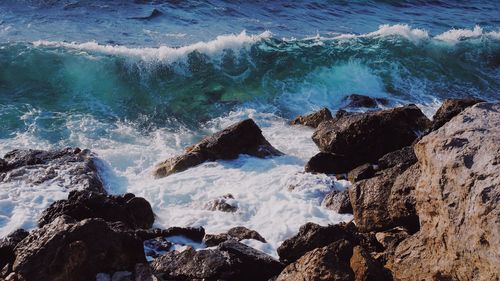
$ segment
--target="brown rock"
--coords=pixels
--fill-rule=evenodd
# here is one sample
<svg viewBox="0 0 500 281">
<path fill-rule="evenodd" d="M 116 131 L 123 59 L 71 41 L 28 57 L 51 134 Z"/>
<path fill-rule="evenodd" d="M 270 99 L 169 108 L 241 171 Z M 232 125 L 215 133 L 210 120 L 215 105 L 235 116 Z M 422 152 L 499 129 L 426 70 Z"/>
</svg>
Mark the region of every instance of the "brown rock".
<svg viewBox="0 0 500 281">
<path fill-rule="evenodd" d="M 324 199 L 322 205 L 323 205 L 327 208 L 336 212 L 340 214 L 352 214 L 352 208 L 349 197 L 349 194 L 347 190 L 343 190 L 345 191 L 333 191 L 328 194 Z"/>
<path fill-rule="evenodd" d="M 299 116 L 292 121 L 291 124 L 294 125 L 303 125 L 315 128 L 322 122 L 324 121 L 333 119 L 331 112 L 326 108 L 322 108 L 322 109 L 316 112 L 303 116 Z"/>
<path fill-rule="evenodd" d="M 437 130 L 432 132 L 415 145 L 415 152 L 419 161 L 422 173 L 415 190 L 416 206 L 421 224 L 420 231 L 399 244 L 396 250 L 393 269 L 395 280 L 500 280 L 500 204 L 500 120 L 500 103 L 479 103 L 465 110 Z"/>
<path fill-rule="evenodd" d="M 289 264 L 281 273 L 276 280 L 277 281 L 349 281 L 353 280 L 354 274 L 350 267 L 349 261 L 352 255 L 352 246 L 350 242 L 342 239 L 328 245 L 324 247 L 318 248 L 308 252 L 293 263 Z"/>
<path fill-rule="evenodd" d="M 312 157 L 306 164 L 305 168 L 305 172 L 315 173 L 336 174 L 340 174 L 345 173 L 350 170 L 353 164 L 351 160 L 343 156 L 329 153 L 321 152 Z"/>
<path fill-rule="evenodd" d="M 352 108 L 374 108 L 379 106 L 380 105 L 385 105 L 389 102 L 386 99 L 382 98 L 373 98 L 368 96 L 357 94 L 352 94 L 345 98 L 345 102 L 348 103 L 345 107 Z"/>
<path fill-rule="evenodd" d="M 18 229 L 0 240 L 0 269 L 4 268 L 5 266 L 9 265 L 5 272 L 3 272 L 0 276 L 4 276 L 10 273 L 12 269 L 11 266 L 14 261 L 15 257 L 14 249 L 18 243 L 28 236 L 29 233 L 23 229 Z"/>
<path fill-rule="evenodd" d="M 432 124 L 430 130 L 432 131 L 436 130 L 442 126 L 447 122 L 464 110 L 469 107 L 480 102 L 485 102 L 479 99 L 473 98 L 465 98 L 463 99 L 446 99 L 442 104 L 433 117 Z"/>
<path fill-rule="evenodd" d="M 383 266 L 376 261 L 360 246 L 353 247 L 353 252 L 352 256 L 350 260 L 350 266 L 354 273 L 354 281 L 385 281 L 392 280 L 389 272 L 383 268 Z"/>
<path fill-rule="evenodd" d="M 375 173 L 375 170 L 371 164 L 363 164 L 348 172 L 348 180 L 352 183 L 356 182 L 360 180 L 367 179 L 373 177 Z"/>
</svg>

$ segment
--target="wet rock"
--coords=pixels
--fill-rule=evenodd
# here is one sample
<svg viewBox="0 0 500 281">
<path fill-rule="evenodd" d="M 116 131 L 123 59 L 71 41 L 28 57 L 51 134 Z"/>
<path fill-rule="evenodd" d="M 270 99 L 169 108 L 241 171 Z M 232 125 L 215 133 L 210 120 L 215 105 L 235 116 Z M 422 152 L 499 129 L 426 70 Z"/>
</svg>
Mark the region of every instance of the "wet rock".
<svg viewBox="0 0 500 281">
<path fill-rule="evenodd" d="M 414 105 L 408 105 L 408 106 L 372 112 L 344 116 L 340 118 L 323 122 L 319 125 L 312 137 L 314 141 L 320 149 L 321 152 L 334 154 L 342 157 L 345 162 L 343 170 L 348 171 L 362 164 L 369 163 L 373 163 L 388 152 L 394 151 L 409 145 L 422 133 L 428 128 L 430 122 L 424 114 Z"/>
<path fill-rule="evenodd" d="M 448 122 L 444 126 L 422 138 L 414 147 L 422 173 L 415 190 L 416 206 L 421 225 L 420 231 L 400 243 L 397 247 L 392 271 L 396 280 L 500 280 L 499 262 L 498 264 L 500 237 L 498 230 L 500 227 L 500 168 L 500 103 L 479 103 L 465 110 Z"/>
<path fill-rule="evenodd" d="M 361 180 L 370 178 L 374 176 L 375 172 L 373 165 L 369 164 L 363 164 L 348 172 L 348 180 L 352 183 L 356 182 Z"/>
<path fill-rule="evenodd" d="M 135 235 L 144 241 L 145 240 L 153 239 L 159 237 L 182 236 L 191 240 L 198 243 L 201 243 L 205 235 L 205 231 L 203 227 L 169 227 L 171 228 L 163 229 L 154 228 L 152 229 L 139 229 L 134 231 Z"/>
<path fill-rule="evenodd" d="M 214 161 L 220 159 L 226 160 L 235 159 L 241 154 L 247 154 L 253 156 L 262 158 L 282 155 L 282 153 L 273 147 L 264 137 L 260 129 L 251 118 L 235 124 L 204 139 L 200 142 L 190 147 L 186 150 L 186 154 L 169 159 L 157 165 L 154 170 L 154 176 L 158 178 L 167 176 L 174 173 L 183 171 L 206 161 Z"/>
<path fill-rule="evenodd" d="M 197 251 L 191 248 L 182 252 L 172 251 L 154 260 L 151 265 L 154 273 L 164 280 L 235 280 L 267 280 L 272 277 L 278 275 L 283 268 L 283 265 L 269 256 L 245 245 L 233 240 L 229 240 L 219 245 L 216 249 L 205 249 Z"/>
<path fill-rule="evenodd" d="M 45 182 L 55 182 L 67 188 L 77 188 L 106 193 L 101 182 L 96 166 L 97 157 L 88 150 L 81 150 L 78 148 L 66 148 L 61 150 L 52 150 L 48 151 L 36 150 L 14 150 L 6 154 L 0 164 L 0 182 L 19 181 L 23 181 L 33 185 L 38 185 Z"/>
<path fill-rule="evenodd" d="M 324 152 L 320 152 L 312 157 L 306 164 L 305 168 L 305 172 L 315 173 L 334 174 L 340 174 L 348 172 L 351 168 L 353 164 L 351 160 L 343 156 Z"/>
<path fill-rule="evenodd" d="M 379 107 L 379 105 L 387 105 L 388 101 L 386 99 L 382 98 L 373 98 L 368 96 L 356 94 L 352 94 L 345 98 L 344 102 L 347 103 L 346 107 L 349 108 L 372 108 Z"/>
<path fill-rule="evenodd" d="M 210 201 L 205 205 L 205 209 L 213 211 L 232 212 L 236 212 L 238 208 L 238 207 L 227 202 L 230 201 L 235 198 L 230 194 L 227 194 L 220 197 Z"/>
<path fill-rule="evenodd" d="M 144 245 L 146 256 L 150 257 L 155 258 L 165 253 L 170 250 L 173 245 L 171 242 L 162 237 L 157 237 L 155 238 L 144 241 Z"/>
<path fill-rule="evenodd" d="M 332 243 L 325 247 L 317 248 L 305 254 L 296 261 L 288 265 L 281 273 L 275 281 L 287 281 L 322 280 L 329 281 L 327 280 L 349 281 L 353 280 L 354 276 L 353 272 L 350 267 L 350 259 L 352 255 L 353 248 L 349 241 L 343 239 Z"/>
<path fill-rule="evenodd" d="M 322 122 L 324 121 L 333 119 L 332 114 L 327 108 L 322 108 L 322 109 L 316 112 L 303 116 L 299 116 L 294 119 L 291 123 L 293 125 L 302 125 L 310 127 L 315 128 Z"/>
<path fill-rule="evenodd" d="M 209 234 L 205 235 L 203 242 L 209 247 L 216 246 L 223 242 L 231 239 L 239 241 L 246 239 L 253 239 L 264 243 L 268 243 L 258 232 L 254 231 L 242 226 L 238 226 L 230 229 L 227 233 L 216 234 L 214 235 Z"/>
<path fill-rule="evenodd" d="M 336 212 L 340 214 L 352 214 L 352 208 L 349 197 L 349 194 L 347 190 L 343 190 L 345 191 L 333 191 L 328 194 L 324 199 L 322 203 L 325 207 Z"/>
<path fill-rule="evenodd" d="M 235 239 L 235 238 L 226 233 L 221 233 L 219 234 L 206 234 L 204 238 L 203 242 L 207 247 L 211 247 L 216 246 L 230 239 Z"/>
<path fill-rule="evenodd" d="M 354 273 L 354 281 L 384 281 L 393 280 L 389 272 L 383 268 L 383 266 L 372 258 L 361 246 L 355 246 L 352 251 L 352 256 L 350 259 L 350 266 Z"/>
<path fill-rule="evenodd" d="M 72 217 L 77 220 L 82 220 L 88 218 L 101 218 L 109 222 L 121 221 L 129 227 L 134 229 L 137 228 L 151 228 L 154 222 L 154 214 L 150 205 L 144 198 L 136 197 L 132 194 L 127 194 L 123 196 L 111 196 L 96 192 L 85 190 L 75 190 L 70 192 L 67 200 L 60 200 L 53 203 L 43 212 L 38 222 L 39 228 L 45 225 L 62 215 L 67 215 Z"/>
<path fill-rule="evenodd" d="M 137 263 L 146 263 L 142 242 L 130 233 L 120 231 L 125 226 L 114 223 L 108 223 L 101 219 L 86 219 L 79 222 L 67 216 L 61 216 L 39 229 L 34 230 L 16 246 L 15 251 L 16 258 L 12 269 L 25 280 L 93 280 L 98 272 L 132 271 Z"/>
<path fill-rule="evenodd" d="M 464 110 L 469 107 L 480 102 L 485 102 L 479 99 L 473 98 L 465 98 L 463 99 L 446 99 L 442 104 L 433 117 L 432 124 L 430 131 L 436 130 L 442 126 L 447 122 Z"/>
<path fill-rule="evenodd" d="M 3 272 L 0 276 L 4 276 L 11 272 L 11 266 L 15 258 L 14 249 L 17 244 L 26 237 L 29 233 L 23 229 L 18 229 L 0 240 L 0 269 L 4 268 L 7 265 L 9 265 L 5 272 Z"/>
</svg>

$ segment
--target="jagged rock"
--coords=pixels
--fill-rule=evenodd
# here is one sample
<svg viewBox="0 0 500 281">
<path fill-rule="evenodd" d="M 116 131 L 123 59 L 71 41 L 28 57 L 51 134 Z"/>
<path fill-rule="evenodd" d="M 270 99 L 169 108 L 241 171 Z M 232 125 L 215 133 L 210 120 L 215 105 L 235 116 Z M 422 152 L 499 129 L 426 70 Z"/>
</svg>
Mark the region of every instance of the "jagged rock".
<svg viewBox="0 0 500 281">
<path fill-rule="evenodd" d="M 182 252 L 172 251 L 154 260 L 151 265 L 154 273 L 164 280 L 235 280 L 247 281 L 254 280 L 267 280 L 272 277 L 278 275 L 283 268 L 283 265 L 269 256 L 245 245 L 233 240 L 229 240 L 219 245 L 216 249 L 205 249 L 197 251 L 191 248 Z"/>
<path fill-rule="evenodd" d="M 420 109 L 414 105 L 408 105 L 408 106 L 372 112 L 344 116 L 340 118 L 322 122 L 318 127 L 312 136 L 313 140 L 320 149 L 321 152 L 342 156 L 344 171 L 336 171 L 336 173 L 348 171 L 362 164 L 369 163 L 373 163 L 388 152 L 394 151 L 409 145 L 422 133 L 428 128 L 430 122 Z"/>
<path fill-rule="evenodd" d="M 345 102 L 349 104 L 346 105 L 347 108 L 374 108 L 379 106 L 380 105 L 385 105 L 389 102 L 386 99 L 382 98 L 373 98 L 368 96 L 356 94 L 352 94 L 345 98 Z"/>
<path fill-rule="evenodd" d="M 258 232 L 254 231 L 242 226 L 238 226 L 230 229 L 227 233 L 213 234 L 208 234 L 204 236 L 203 242 L 209 247 L 216 246 L 223 242 L 228 241 L 226 240 L 233 239 L 239 241 L 246 239 L 253 239 L 264 243 L 268 243 Z"/>
<path fill-rule="evenodd" d="M 341 191 L 335 191 L 337 190 L 330 192 L 324 199 L 322 203 L 325 207 L 336 212 L 340 214 L 352 214 L 352 208 L 349 197 L 349 194 L 347 190 Z"/>
<path fill-rule="evenodd" d="M 442 104 L 433 117 L 432 124 L 430 131 L 436 130 L 442 126 L 447 122 L 464 110 L 469 107 L 480 102 L 485 102 L 479 99 L 473 98 L 465 98 L 463 99 L 446 99 Z"/>
<path fill-rule="evenodd" d="M 352 256 L 350 259 L 350 266 L 354 273 L 354 281 L 384 281 L 393 280 L 389 272 L 383 268 L 383 266 L 372 258 L 361 246 L 355 246 L 352 251 Z"/>
<path fill-rule="evenodd" d="M 7 265 L 9 265 L 5 272 L 0 275 L 0 276 L 4 276 L 8 274 L 12 270 L 11 266 L 15 258 L 14 250 L 15 246 L 29 234 L 26 230 L 22 229 L 18 229 L 0 240 L 0 269 L 4 268 Z"/>
<path fill-rule="evenodd" d="M 448 122 L 444 126 L 422 138 L 414 147 L 422 173 L 415 190 L 416 206 L 421 225 L 420 231 L 400 243 L 396 250 L 392 269 L 395 280 L 500 280 L 500 232 L 500 168 L 500 103 L 479 103 L 465 110 Z"/>
<path fill-rule="evenodd" d="M 225 194 L 225 195 L 210 201 L 204 206 L 208 210 L 214 211 L 231 212 L 236 212 L 238 208 L 238 207 L 227 202 L 235 198 L 230 194 Z"/>
<path fill-rule="evenodd" d="M 370 178 L 375 175 L 375 170 L 372 164 L 367 163 L 359 166 L 352 170 L 348 172 L 348 176 L 347 177 L 349 181 L 353 183 L 361 180 Z"/>
<path fill-rule="evenodd" d="M 331 112 L 326 108 L 322 108 L 322 109 L 316 112 L 303 116 L 299 116 L 294 119 L 291 123 L 293 125 L 303 125 L 315 128 L 322 122 L 324 121 L 333 119 Z"/>
<path fill-rule="evenodd" d="M 104 189 L 96 167 L 96 157 L 88 150 L 82 150 L 78 148 L 67 148 L 60 150 L 43 151 L 41 150 L 14 150 L 6 154 L 0 164 L 0 182 L 17 181 L 24 181 L 33 185 L 38 185 L 46 181 L 55 182 L 67 188 L 78 188 L 106 193 Z"/>
<path fill-rule="evenodd" d="M 101 272 L 132 271 L 136 263 L 145 263 L 143 246 L 141 241 L 129 233 L 119 230 L 125 226 L 114 223 L 108 223 L 101 219 L 86 219 L 79 222 L 68 216 L 61 216 L 39 229 L 34 230 L 16 246 L 15 251 L 16 258 L 12 269 L 25 280 L 38 280 L 42 281 L 61 280 L 90 280 L 95 279 L 96 274 Z"/>
<path fill-rule="evenodd" d="M 39 227 L 44 226 L 63 214 L 70 216 L 77 220 L 82 220 L 88 218 L 101 218 L 109 222 L 121 221 L 131 228 L 151 228 L 154 222 L 154 214 L 150 205 L 144 198 L 136 197 L 130 193 L 123 196 L 112 196 L 86 190 L 75 190 L 70 192 L 67 200 L 60 200 L 53 203 L 43 212 L 38 222 Z"/>
<path fill-rule="evenodd" d="M 332 280 L 341 281 L 349 281 L 353 280 L 354 274 L 350 267 L 350 260 L 353 248 L 349 241 L 343 239 L 332 243 L 327 246 L 315 249 L 305 254 L 296 261 L 288 265 L 281 273 L 275 281 L 328 281 Z"/>
<path fill-rule="evenodd" d="M 278 156 L 283 154 L 273 147 L 264 137 L 260 129 L 252 119 L 246 119 L 212 135 L 207 137 L 197 144 L 190 147 L 186 150 L 186 154 L 172 158 L 158 164 L 155 168 L 153 173 L 156 178 L 164 177 L 174 173 L 183 171 L 206 161 L 214 161 L 220 159 L 226 160 L 235 159 L 241 154 L 247 154 L 253 156 L 262 158 L 272 156 Z"/>
</svg>

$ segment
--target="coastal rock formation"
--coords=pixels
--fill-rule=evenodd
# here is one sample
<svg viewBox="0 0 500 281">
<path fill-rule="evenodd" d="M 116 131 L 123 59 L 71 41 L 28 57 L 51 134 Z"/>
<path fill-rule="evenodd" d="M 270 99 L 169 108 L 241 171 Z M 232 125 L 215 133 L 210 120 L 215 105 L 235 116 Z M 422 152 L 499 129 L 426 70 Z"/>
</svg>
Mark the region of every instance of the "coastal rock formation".
<svg viewBox="0 0 500 281">
<path fill-rule="evenodd" d="M 340 214 L 352 214 L 352 207 L 350 201 L 349 194 L 347 190 L 343 190 L 345 191 L 333 191 L 328 194 L 323 200 L 322 205 L 323 205 L 327 208 L 332 210 Z"/>
<path fill-rule="evenodd" d="M 190 247 L 182 252 L 172 251 L 154 260 L 151 264 L 154 274 L 163 280 L 170 280 L 174 281 L 181 280 L 239 280 L 243 281 L 258 280 L 266 280 L 279 274 L 283 268 L 282 264 L 271 257 L 263 253 L 238 242 L 234 240 L 229 240 L 219 245 L 216 249 L 205 249 L 196 251 Z"/>
<path fill-rule="evenodd" d="M 0 240 L 0 270 L 7 272 L 10 272 L 12 269 L 12 264 L 15 258 L 14 249 L 19 242 L 29 235 L 29 233 L 23 229 L 18 229 L 7 236 L 1 239 Z M 3 269 L 6 265 L 8 268 Z M 0 274 L 1 277 L 4 274 Z"/>
<path fill-rule="evenodd" d="M 437 130 L 439 128 L 449 121 L 455 116 L 467 108 L 473 105 L 484 101 L 479 99 L 473 98 L 466 98 L 462 99 L 446 99 L 442 104 L 435 114 L 434 114 L 432 122 L 431 131 Z"/>
<path fill-rule="evenodd" d="M 60 200 L 53 203 L 43 212 L 38 222 L 39 228 L 45 225 L 62 215 L 67 215 L 79 221 L 88 218 L 101 218 L 109 222 L 114 222 L 118 221 L 122 222 L 129 227 L 133 229 L 138 228 L 151 228 L 154 222 L 154 214 L 150 205 L 144 198 L 138 197 L 130 193 L 120 196 L 113 196 L 86 190 L 75 190 L 70 192 L 67 200 Z"/>
<path fill-rule="evenodd" d="M 288 265 L 281 273 L 275 281 L 297 281 L 310 280 L 327 281 L 331 280 L 346 281 L 350 281 L 354 280 L 354 274 L 350 267 L 350 257 L 351 259 L 353 249 L 351 244 L 348 240 L 341 239 L 330 244 L 324 247 L 317 248 L 305 254 L 296 261 Z"/>
<path fill-rule="evenodd" d="M 379 106 L 380 105 L 385 105 L 389 102 L 386 99 L 382 98 L 373 98 L 368 96 L 357 94 L 351 94 L 344 99 L 344 102 L 347 103 L 346 108 L 374 108 Z"/>
<path fill-rule="evenodd" d="M 465 110 L 442 127 L 426 136 L 414 146 L 422 174 L 415 189 L 416 206 L 421 225 L 420 231 L 404 241 L 397 247 L 394 260 L 393 273 L 396 280 L 500 280 L 500 208 L 499 204 L 500 198 L 500 103 L 479 103 Z"/>
<path fill-rule="evenodd" d="M 295 118 L 291 123 L 293 125 L 302 125 L 314 128 L 316 128 L 320 123 L 324 121 L 333 119 L 333 118 L 332 114 L 328 108 L 323 108 L 320 110 L 307 115 L 301 116 L 301 115 Z"/>
<path fill-rule="evenodd" d="M 86 219 L 79 222 L 68 216 L 61 216 L 39 229 L 34 230 L 16 246 L 15 251 L 16 257 L 12 269 L 24 280 L 83 280 L 93 280 L 98 272 L 132 271 L 137 263 L 144 263 L 145 259 L 142 241 L 130 234 L 121 230 L 122 226 L 118 223 L 110 224 L 101 219 Z"/>
<path fill-rule="evenodd" d="M 246 239 L 253 239 L 264 243 L 268 243 L 258 232 L 254 231 L 242 226 L 238 226 L 230 229 L 227 233 L 215 234 L 206 234 L 203 240 L 207 247 L 217 246 L 221 243 L 231 239 L 239 241 Z"/>
<path fill-rule="evenodd" d="M 174 173 L 183 171 L 206 161 L 214 161 L 220 159 L 226 160 L 235 159 L 241 154 L 247 154 L 253 156 L 262 158 L 272 156 L 278 156 L 283 154 L 272 146 L 264 137 L 260 129 L 252 119 L 246 119 L 212 135 L 204 139 L 200 142 L 186 149 L 186 154 L 172 158 L 158 164 L 155 168 L 153 173 L 156 178 L 164 177 Z"/>
<path fill-rule="evenodd" d="M 96 167 L 96 157 L 88 150 L 82 150 L 78 148 L 64 148 L 66 149 L 45 151 L 39 150 L 15 150 L 8 152 L 0 162 L 0 182 L 17 181 L 23 181 L 33 185 L 38 185 L 45 182 L 55 182 L 68 188 L 77 188 L 106 193 L 104 189 Z"/>
<path fill-rule="evenodd" d="M 385 154 L 402 148 L 409 145 L 422 133 L 427 129 L 430 124 L 430 120 L 414 105 L 407 106 L 385 110 L 343 116 L 333 120 L 322 122 L 318 127 L 312 136 L 313 140 L 323 153 L 331 153 L 340 159 L 333 158 L 328 161 L 332 162 L 329 173 L 344 173 L 362 164 L 369 163 L 373 163 Z M 332 163 L 337 161 L 342 163 Z"/>
</svg>

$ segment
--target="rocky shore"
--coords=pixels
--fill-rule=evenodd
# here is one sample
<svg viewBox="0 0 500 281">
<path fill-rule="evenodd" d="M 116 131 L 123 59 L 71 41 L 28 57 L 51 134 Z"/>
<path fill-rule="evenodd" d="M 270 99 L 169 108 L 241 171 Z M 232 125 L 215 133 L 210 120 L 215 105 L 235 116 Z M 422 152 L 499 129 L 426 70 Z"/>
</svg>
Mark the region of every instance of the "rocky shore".
<svg viewBox="0 0 500 281">
<path fill-rule="evenodd" d="M 353 214 L 353 222 L 322 226 L 312 223 L 304 224 L 297 234 L 283 242 L 278 249 L 279 260 L 248 246 L 240 241 L 247 239 L 266 241 L 258 232 L 241 226 L 234 227 L 226 233 L 205 233 L 204 228 L 174 227 L 163 229 L 154 228 L 155 216 L 149 201 L 130 193 L 118 196 L 107 194 L 95 163 L 99 161 L 91 151 L 71 148 L 55 151 L 15 150 L 0 158 L 0 182 L 14 181 L 29 173 L 26 179 L 35 184 L 49 180 L 58 181 L 70 190 L 67 200 L 54 201 L 40 216 L 37 229 L 16 231 L 0 240 L 0 280 L 137 280 L 232 280 L 236 281 L 371 280 L 500 280 L 500 274 L 500 104 L 473 99 L 446 100 L 430 121 L 415 104 L 385 110 L 386 101 L 353 94 L 347 107 L 360 107 L 371 109 L 363 113 L 340 110 L 334 114 L 327 109 L 296 118 L 291 123 L 315 128 L 312 138 L 320 150 L 304 167 L 304 172 L 323 173 L 348 180 L 353 184 L 344 192 L 334 191 L 325 197 L 323 205 L 335 212 Z M 262 158 L 278 157 L 283 155 L 267 141 L 253 120 L 247 119 L 231 126 L 187 148 L 185 153 L 159 163 L 153 170 L 153 177 L 163 177 L 183 171 L 207 161 L 236 159 L 241 153 Z M 237 207 L 231 205 L 232 194 L 215 199 L 207 198 L 207 210 L 234 212 Z"/>
</svg>

